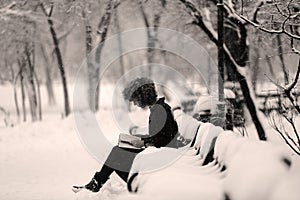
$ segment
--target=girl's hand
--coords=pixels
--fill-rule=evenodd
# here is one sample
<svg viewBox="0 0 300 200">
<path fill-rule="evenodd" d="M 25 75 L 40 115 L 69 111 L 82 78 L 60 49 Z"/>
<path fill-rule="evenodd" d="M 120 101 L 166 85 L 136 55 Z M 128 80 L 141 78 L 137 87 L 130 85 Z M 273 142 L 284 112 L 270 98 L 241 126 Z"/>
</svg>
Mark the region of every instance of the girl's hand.
<svg viewBox="0 0 300 200">
<path fill-rule="evenodd" d="M 137 139 L 136 140 L 132 140 L 130 143 L 134 146 L 138 148 L 140 148 L 144 146 L 144 141 Z"/>
</svg>

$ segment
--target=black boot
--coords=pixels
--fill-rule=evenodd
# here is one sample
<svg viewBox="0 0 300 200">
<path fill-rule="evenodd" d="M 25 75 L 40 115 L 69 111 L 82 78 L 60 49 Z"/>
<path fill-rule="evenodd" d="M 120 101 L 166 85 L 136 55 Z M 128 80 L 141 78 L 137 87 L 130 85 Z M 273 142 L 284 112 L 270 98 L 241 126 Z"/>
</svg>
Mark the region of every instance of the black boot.
<svg viewBox="0 0 300 200">
<path fill-rule="evenodd" d="M 99 173 L 100 172 L 96 172 L 94 176 L 91 181 L 87 184 L 86 183 L 85 188 L 93 192 L 99 192 L 99 191 L 104 184 L 107 180 L 108 179 L 102 180 Z"/>
<path fill-rule="evenodd" d="M 97 180 L 93 178 L 92 179 L 86 186 L 85 184 L 85 188 L 93 192 L 98 192 L 100 190 L 101 186 L 98 182 L 99 181 L 95 181 Z"/>
</svg>

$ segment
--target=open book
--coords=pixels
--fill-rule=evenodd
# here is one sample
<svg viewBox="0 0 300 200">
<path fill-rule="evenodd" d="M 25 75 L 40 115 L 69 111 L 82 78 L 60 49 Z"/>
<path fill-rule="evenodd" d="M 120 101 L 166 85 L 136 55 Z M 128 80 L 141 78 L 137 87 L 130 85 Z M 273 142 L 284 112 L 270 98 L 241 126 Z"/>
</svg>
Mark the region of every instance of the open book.
<svg viewBox="0 0 300 200">
<path fill-rule="evenodd" d="M 122 148 L 139 149 L 140 149 L 144 146 L 143 143 L 144 143 L 140 137 L 135 136 L 127 134 L 121 133 L 119 136 L 118 146 Z"/>
</svg>

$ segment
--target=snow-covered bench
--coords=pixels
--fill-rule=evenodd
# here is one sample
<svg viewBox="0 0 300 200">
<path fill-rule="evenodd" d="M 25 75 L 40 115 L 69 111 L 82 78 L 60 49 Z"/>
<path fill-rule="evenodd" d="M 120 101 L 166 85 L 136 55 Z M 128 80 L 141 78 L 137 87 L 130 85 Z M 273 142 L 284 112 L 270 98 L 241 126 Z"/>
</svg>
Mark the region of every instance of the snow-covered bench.
<svg viewBox="0 0 300 200">
<path fill-rule="evenodd" d="M 138 193 L 139 198 L 146 197 L 149 195 L 158 194 L 155 198 L 164 199 L 168 198 L 173 199 L 183 199 L 186 195 L 190 197 L 192 195 L 197 196 L 204 193 L 208 195 L 207 197 L 216 196 L 221 196 L 222 194 L 218 187 L 210 187 L 221 184 L 220 178 L 222 175 L 219 168 L 212 162 L 206 166 L 202 166 L 213 147 L 218 134 L 224 130 L 209 123 L 202 123 L 187 115 L 180 112 L 174 112 L 174 114 L 179 126 L 179 131 L 182 136 L 191 141 L 188 145 L 179 149 L 169 148 L 148 148 L 137 156 L 132 167 L 131 173 L 128 184 L 129 190 Z M 204 186 L 199 189 L 197 184 L 201 181 Z M 180 191 L 180 195 L 178 197 L 178 193 L 173 191 Z M 188 183 L 188 187 L 183 187 Z M 219 189 L 219 193 L 215 191 Z M 196 183 L 191 185 L 189 183 Z"/>
<path fill-rule="evenodd" d="M 128 185 L 128 187 L 131 192 L 119 199 L 154 199 L 158 200 L 173 199 L 179 199 L 232 200 L 260 200 L 299 199 L 300 193 L 295 185 L 300 183 L 300 173 L 299 169 L 300 164 L 300 160 L 292 159 L 291 154 L 284 145 L 276 145 L 271 143 L 245 138 L 231 131 L 227 131 L 208 123 L 201 123 L 182 113 L 174 113 L 179 125 L 179 130 L 181 134 L 193 141 L 185 147 L 179 149 L 165 148 L 148 148 L 137 156 L 133 164 Z M 206 161 L 210 153 L 213 153 L 213 160 L 207 164 Z M 293 177 L 296 173 L 297 178 Z"/>
<path fill-rule="evenodd" d="M 216 142 L 214 157 L 221 167 L 225 168 L 226 176 L 224 176 L 223 188 L 224 192 L 228 199 L 235 200 L 241 199 L 245 200 L 250 199 L 262 200 L 267 199 L 278 199 L 280 183 L 291 173 L 292 157 L 286 146 L 273 144 L 269 142 L 253 140 L 239 136 L 231 131 L 225 131 L 220 134 Z M 294 194 L 281 193 L 282 199 L 291 199 L 289 195 L 293 195 Z M 298 200 L 300 197 L 300 192 L 297 198 Z M 277 193 L 276 197 L 274 193 Z"/>
</svg>

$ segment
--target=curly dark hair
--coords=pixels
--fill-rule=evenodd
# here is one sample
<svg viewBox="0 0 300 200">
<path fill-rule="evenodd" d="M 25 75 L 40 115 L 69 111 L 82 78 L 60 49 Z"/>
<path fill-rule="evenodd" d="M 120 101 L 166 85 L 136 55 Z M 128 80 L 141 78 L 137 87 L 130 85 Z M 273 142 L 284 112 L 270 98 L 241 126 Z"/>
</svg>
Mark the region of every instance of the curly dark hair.
<svg viewBox="0 0 300 200">
<path fill-rule="evenodd" d="M 136 102 L 139 106 L 143 108 L 147 106 L 152 105 L 156 102 L 157 94 L 155 88 L 154 82 L 150 79 L 145 77 L 141 77 L 136 79 L 132 81 L 127 85 L 123 91 L 123 95 L 125 100 L 127 100 L 130 102 Z"/>
</svg>

